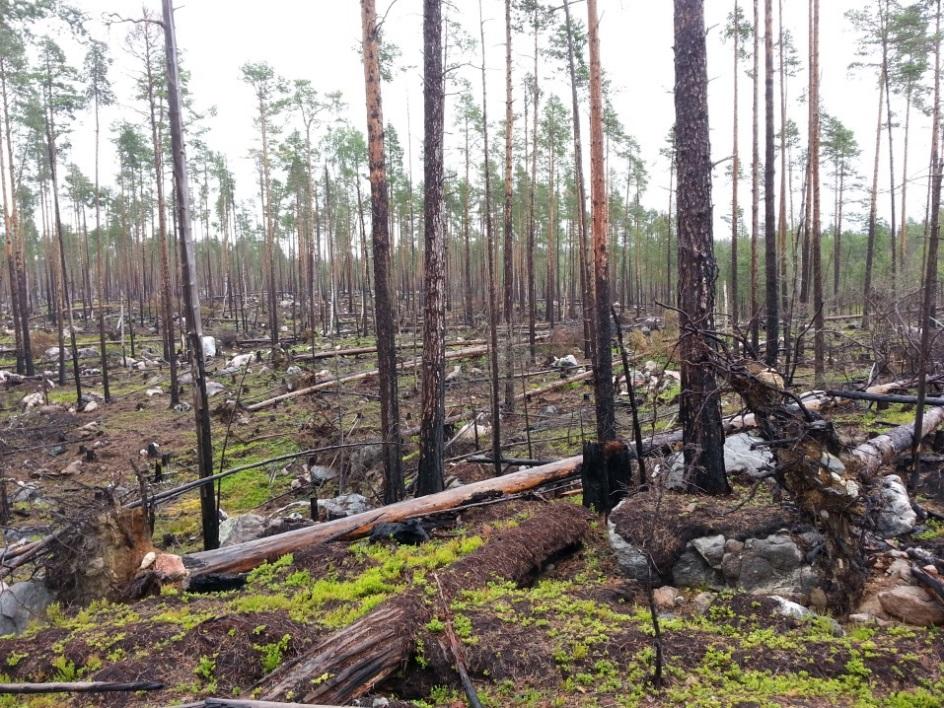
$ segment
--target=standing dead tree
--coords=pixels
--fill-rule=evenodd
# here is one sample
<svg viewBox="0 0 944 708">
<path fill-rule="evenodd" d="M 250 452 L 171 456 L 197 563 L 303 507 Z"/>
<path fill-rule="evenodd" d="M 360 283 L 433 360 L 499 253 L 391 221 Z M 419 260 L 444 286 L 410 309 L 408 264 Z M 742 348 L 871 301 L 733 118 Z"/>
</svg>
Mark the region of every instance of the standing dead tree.
<svg viewBox="0 0 944 708">
<path fill-rule="evenodd" d="M 688 483 L 692 488 L 715 494 L 730 492 L 724 466 L 720 400 L 712 368 L 708 365 L 712 358 L 712 343 L 701 334 L 705 330 L 713 330 L 713 316 L 717 270 L 713 249 L 707 89 L 707 64 L 703 0 L 675 0 L 675 75 L 676 137 L 678 180 L 678 288 L 681 374 L 680 417 L 685 437 L 684 454 L 686 467 L 690 472 Z"/>
<path fill-rule="evenodd" d="M 171 137 L 176 210 L 186 329 L 192 378 L 192 400 L 197 436 L 198 469 L 201 479 L 213 475 L 213 453 L 207 392 L 197 269 L 192 235 L 189 181 L 181 109 L 182 105 L 172 0 L 162 0 L 167 72 L 168 102 Z M 204 549 L 213 549 L 219 546 L 219 522 L 212 482 L 201 486 L 201 509 Z"/>
<path fill-rule="evenodd" d="M 389 504 L 400 500 L 403 495 L 403 484 L 399 445 L 400 439 L 396 352 L 394 327 L 395 323 L 389 278 L 390 248 L 388 206 L 388 193 L 380 80 L 380 29 L 377 20 L 374 0 L 362 0 L 363 56 L 368 124 L 368 148 L 371 191 L 371 225 L 374 255 L 375 309 L 382 433 L 385 444 L 383 448 L 385 476 L 384 501 Z"/>
</svg>

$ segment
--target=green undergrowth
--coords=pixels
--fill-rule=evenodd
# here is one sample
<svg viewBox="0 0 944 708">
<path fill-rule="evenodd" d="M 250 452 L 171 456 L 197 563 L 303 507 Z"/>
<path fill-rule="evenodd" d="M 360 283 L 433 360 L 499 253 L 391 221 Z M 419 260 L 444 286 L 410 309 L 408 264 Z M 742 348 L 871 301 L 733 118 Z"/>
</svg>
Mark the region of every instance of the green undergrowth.
<svg viewBox="0 0 944 708">
<path fill-rule="evenodd" d="M 373 544 L 365 540 L 350 545 L 350 553 L 365 567 L 355 576 L 342 575 L 330 567 L 317 579 L 306 569 L 293 569 L 290 555 L 257 568 L 250 573 L 247 589 L 236 595 L 227 604 L 228 611 L 241 614 L 274 611 L 285 611 L 293 621 L 316 624 L 327 629 L 337 629 L 351 624 L 382 602 L 412 586 L 422 589 L 429 587 L 428 573 L 446 566 L 480 547 L 483 541 L 479 535 L 440 540 L 436 539 L 418 546 Z"/>
<path fill-rule="evenodd" d="M 776 623 L 760 600 L 734 611 L 732 594 L 722 592 L 704 615 L 666 615 L 659 620 L 667 648 L 666 689 L 657 692 L 648 682 L 654 666 L 653 631 L 647 606 L 604 602 L 587 596 L 586 589 L 604 582 L 591 554 L 586 554 L 584 569 L 569 579 L 544 579 L 525 589 L 505 581 L 466 591 L 452 602 L 453 627 L 470 652 L 479 647 L 496 648 L 496 664 L 502 663 L 502 652 L 519 652 L 500 641 L 501 632 L 526 633 L 529 645 L 549 654 L 559 673 L 512 681 L 481 680 L 480 696 L 486 706 L 625 706 L 648 705 L 654 699 L 661 704 L 694 706 L 773 705 L 940 706 L 944 695 L 944 667 L 934 646 L 942 640 L 940 630 L 903 627 L 850 627 L 843 631 L 830 617 L 819 617 L 786 627 Z M 426 699 L 425 706 L 441 705 L 460 697 L 453 687 L 437 687 Z M 424 628 L 435 636 L 445 628 L 437 617 Z"/>
</svg>

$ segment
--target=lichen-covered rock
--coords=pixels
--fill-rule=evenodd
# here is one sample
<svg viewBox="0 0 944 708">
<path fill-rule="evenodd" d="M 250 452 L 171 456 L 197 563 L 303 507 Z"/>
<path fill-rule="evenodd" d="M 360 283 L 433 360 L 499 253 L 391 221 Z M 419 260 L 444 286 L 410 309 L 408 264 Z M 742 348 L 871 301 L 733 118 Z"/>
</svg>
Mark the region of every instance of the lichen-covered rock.
<svg viewBox="0 0 944 708">
<path fill-rule="evenodd" d="M 617 532 L 616 527 L 611 519 L 608 523 L 608 535 L 610 544 L 614 551 L 617 563 L 623 574 L 632 579 L 641 581 L 649 579 L 648 558 L 635 546 L 629 543 Z"/>
<path fill-rule="evenodd" d="M 220 546 L 229 546 L 255 539 L 264 535 L 266 528 L 266 521 L 264 517 L 254 514 L 245 514 L 237 516 L 230 517 L 221 522 L 219 528 Z"/>
<path fill-rule="evenodd" d="M 763 439 L 756 435 L 748 433 L 741 433 L 727 437 L 724 446 L 724 458 L 726 471 L 730 474 L 744 474 L 755 479 L 766 476 L 770 471 L 774 469 L 775 463 L 773 455 L 768 447 L 761 447 L 753 448 L 753 446 L 763 442 Z"/>
<path fill-rule="evenodd" d="M 54 599 L 52 595 L 42 582 L 34 581 L 24 581 L 4 588 L 0 592 L 0 636 L 10 634 L 17 634 L 25 630 L 27 626 L 32 619 L 41 615 Z"/>
<path fill-rule="evenodd" d="M 880 534 L 886 537 L 895 536 L 910 532 L 914 529 L 917 517 L 911 505 L 908 493 L 900 477 L 896 475 L 888 475 L 883 478 L 878 495 L 880 505 L 877 518 L 877 528 Z"/>
</svg>

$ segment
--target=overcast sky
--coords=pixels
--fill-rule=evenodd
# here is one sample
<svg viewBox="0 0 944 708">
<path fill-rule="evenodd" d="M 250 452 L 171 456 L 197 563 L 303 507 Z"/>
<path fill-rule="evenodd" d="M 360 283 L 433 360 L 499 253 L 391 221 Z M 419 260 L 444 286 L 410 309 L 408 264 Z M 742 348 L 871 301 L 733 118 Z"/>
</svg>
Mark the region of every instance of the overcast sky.
<svg viewBox="0 0 944 708">
<path fill-rule="evenodd" d="M 360 38 L 360 3 L 356 0 L 181 0 L 177 12 L 178 41 L 192 76 L 191 89 L 198 108 L 217 107 L 207 138 L 211 148 L 225 153 L 236 171 L 240 198 L 253 198 L 255 177 L 248 151 L 256 145 L 251 91 L 240 79 L 239 66 L 248 61 L 267 61 L 285 78 L 309 78 L 320 91 L 341 91 L 347 103 L 351 121 L 359 128 L 365 127 L 363 73 L 358 49 Z M 667 205 L 668 166 L 658 153 L 674 120 L 672 0 L 600 0 L 602 65 L 613 83 L 611 98 L 626 129 L 639 140 L 651 177 L 645 205 L 665 210 Z M 874 71 L 849 71 L 859 40 L 844 15 L 848 9 L 861 6 L 863 0 L 823 0 L 821 11 L 822 107 L 854 130 L 862 151 L 858 170 L 868 174 L 873 157 L 877 94 Z M 400 66 L 411 66 L 383 87 L 385 119 L 395 125 L 403 139 L 412 132 L 414 162 L 418 159 L 422 138 L 422 0 L 397 0 L 389 11 L 384 38 L 401 48 Z M 734 0 L 707 0 L 710 120 L 713 162 L 731 154 L 732 49 L 719 36 Z M 120 102 L 105 115 L 106 124 L 139 109 L 131 100 L 130 80 L 137 68 L 123 46 L 128 25 L 106 26 L 100 19 L 107 13 L 134 14 L 141 4 L 128 0 L 76 0 L 93 19 L 91 33 L 111 45 L 114 59 L 113 76 Z M 503 0 L 483 0 L 489 76 L 489 106 L 495 119 L 504 107 Z M 908 210 L 923 219 L 930 119 L 914 116 L 908 175 L 916 179 Z M 783 0 L 786 25 L 792 30 L 802 63 L 806 65 L 806 0 Z M 730 187 L 724 167 L 717 168 L 715 183 L 716 238 L 725 235 L 718 218 L 729 209 Z M 93 149 L 87 124 L 76 125 L 72 159 L 90 171 Z M 750 81 L 741 76 L 741 155 L 750 156 Z M 478 37 L 478 3 L 474 0 L 454 0 L 450 14 L 462 22 L 471 35 Z M 805 67 L 788 85 L 791 114 L 804 131 L 806 108 L 796 100 L 806 91 Z M 563 72 L 551 59 L 540 63 L 544 88 L 567 98 Z M 531 66 L 531 39 L 520 37 L 515 47 L 516 89 Z M 887 148 L 884 142 L 880 189 L 888 190 Z M 896 170 L 901 180 L 901 135 L 896 146 Z M 749 183 L 744 180 L 741 204 L 749 204 Z M 454 106 L 447 104 L 447 131 L 454 121 Z M 586 19 L 585 4 L 574 7 L 575 16 Z M 880 201 L 881 214 L 889 214 L 888 198 Z M 380 15 L 390 7 L 385 0 L 377 0 Z M 159 14 L 159 2 L 148 0 L 145 4 Z M 469 74 L 478 95 L 478 79 L 471 68 Z M 523 108 L 519 96 L 514 105 L 519 116 Z M 423 174 L 417 162 L 413 173 Z"/>
</svg>

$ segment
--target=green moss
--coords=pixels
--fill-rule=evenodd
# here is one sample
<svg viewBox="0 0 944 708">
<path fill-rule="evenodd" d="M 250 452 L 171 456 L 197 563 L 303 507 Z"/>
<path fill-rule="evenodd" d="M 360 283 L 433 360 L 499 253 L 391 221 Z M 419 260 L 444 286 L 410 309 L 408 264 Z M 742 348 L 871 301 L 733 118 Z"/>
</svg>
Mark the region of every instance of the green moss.
<svg viewBox="0 0 944 708">
<path fill-rule="evenodd" d="M 252 644 L 253 648 L 260 653 L 260 661 L 264 673 L 270 673 L 280 666 L 283 660 L 284 654 L 290 644 L 292 637 L 288 634 L 284 634 L 277 642 L 265 644 Z"/>
</svg>

